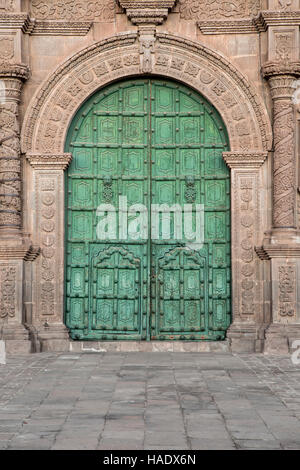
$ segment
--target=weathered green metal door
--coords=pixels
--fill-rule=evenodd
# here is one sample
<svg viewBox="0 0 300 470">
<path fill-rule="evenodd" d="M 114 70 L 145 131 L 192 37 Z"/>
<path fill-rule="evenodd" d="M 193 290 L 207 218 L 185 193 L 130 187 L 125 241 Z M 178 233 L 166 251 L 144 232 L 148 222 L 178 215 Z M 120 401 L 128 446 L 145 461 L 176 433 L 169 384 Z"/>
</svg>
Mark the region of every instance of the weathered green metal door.
<svg viewBox="0 0 300 470">
<path fill-rule="evenodd" d="M 230 225 L 230 174 L 222 158 L 222 152 L 229 149 L 226 131 L 218 112 L 202 97 L 182 85 L 169 81 L 138 79 L 112 85 L 96 93 L 77 113 L 68 134 L 66 150 L 73 153 L 73 160 L 67 174 L 66 187 L 66 323 L 73 339 L 100 340 L 149 340 L 153 339 L 210 340 L 223 339 L 230 324 L 231 306 Z M 192 244 L 191 231 L 196 232 L 200 219 L 204 228 L 204 246 Z M 155 204 L 170 208 L 169 214 L 162 214 Z M 204 220 L 197 216 L 201 204 L 204 209 Z M 106 239 L 99 227 L 99 222 L 107 233 Z"/>
</svg>

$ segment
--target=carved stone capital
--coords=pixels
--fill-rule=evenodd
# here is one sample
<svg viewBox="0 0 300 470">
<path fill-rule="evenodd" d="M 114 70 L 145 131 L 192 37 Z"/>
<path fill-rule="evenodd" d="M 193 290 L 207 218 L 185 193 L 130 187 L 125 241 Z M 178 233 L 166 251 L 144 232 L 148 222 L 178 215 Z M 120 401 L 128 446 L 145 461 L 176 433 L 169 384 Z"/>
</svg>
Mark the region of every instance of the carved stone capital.
<svg viewBox="0 0 300 470">
<path fill-rule="evenodd" d="M 284 62 L 286 61 L 279 62 L 271 61 L 265 63 L 262 68 L 262 73 L 265 79 L 270 79 L 271 77 L 286 76 L 299 77 L 300 75 L 300 62 Z"/>
<path fill-rule="evenodd" d="M 23 64 L 8 64 L 4 62 L 3 62 L 1 63 L 0 64 L 0 79 L 10 78 L 11 80 L 12 78 L 26 81 L 29 77 L 29 68 L 27 65 Z"/>
<path fill-rule="evenodd" d="M 26 65 L 22 64 L 7 64 L 0 61 L 0 79 L 4 84 L 4 90 L 0 88 L 0 94 L 2 98 L 4 93 L 4 102 L 10 102 L 19 103 L 20 99 L 23 82 L 29 78 L 29 69 Z"/>
<path fill-rule="evenodd" d="M 49 154 L 27 154 L 26 157 L 32 167 L 36 169 L 42 170 L 46 170 L 50 169 L 55 170 L 66 170 L 72 160 L 72 153 L 64 153 L 62 154 L 55 154 L 57 155 Z"/>
<path fill-rule="evenodd" d="M 290 99 L 295 91 L 295 87 L 294 83 L 296 78 L 300 76 L 300 62 L 289 62 L 284 63 L 274 62 L 267 62 L 262 68 L 262 73 L 264 77 L 268 80 L 271 91 L 271 95 L 273 99 Z"/>
<path fill-rule="evenodd" d="M 254 169 L 260 168 L 264 163 L 267 158 L 268 154 L 267 152 L 258 152 L 244 153 L 228 152 L 224 152 L 223 157 L 225 161 L 229 168 L 242 169 L 246 167 Z"/>
<path fill-rule="evenodd" d="M 119 0 L 120 6 L 126 10 L 126 14 L 127 16 L 133 24 L 161 24 L 167 19 L 169 11 L 175 4 L 177 0 Z"/>
</svg>

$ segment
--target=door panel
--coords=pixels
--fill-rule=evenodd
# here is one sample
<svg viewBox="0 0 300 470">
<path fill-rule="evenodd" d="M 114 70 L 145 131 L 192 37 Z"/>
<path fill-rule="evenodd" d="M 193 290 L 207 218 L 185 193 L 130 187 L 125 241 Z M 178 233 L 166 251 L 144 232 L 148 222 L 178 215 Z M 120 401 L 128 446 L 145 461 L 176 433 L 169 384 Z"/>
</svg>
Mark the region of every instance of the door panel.
<svg viewBox="0 0 300 470">
<path fill-rule="evenodd" d="M 66 323 L 73 339 L 128 340 L 174 339 L 191 340 L 223 339 L 230 324 L 231 303 L 230 254 L 230 181 L 229 172 L 222 158 L 222 152 L 228 149 L 226 131 L 217 111 L 200 96 L 185 87 L 170 81 L 137 79 L 110 86 L 96 93 L 77 113 L 68 134 L 66 150 L 73 152 L 73 159 L 66 177 L 67 192 L 66 197 L 67 216 L 66 237 Z M 184 229 L 185 219 L 183 212 L 173 213 L 174 208 L 189 204 L 191 230 L 196 230 L 195 218 L 196 204 L 204 204 L 205 241 L 202 249 L 192 249 Z M 138 238 L 129 232 L 138 215 L 125 212 L 134 204 L 143 204 L 147 213 L 147 223 L 143 222 L 144 235 Z M 101 214 L 112 218 L 105 226 L 106 231 L 116 219 L 116 228 L 107 239 L 98 239 L 100 214 L 97 210 L 100 204 L 111 204 L 115 209 Z M 169 220 L 162 222 L 161 213 L 151 214 L 151 204 L 171 206 Z M 117 224 L 127 213 L 128 219 L 128 233 Z M 119 206 L 119 196 L 127 197 L 127 209 Z M 155 222 L 159 221 L 155 230 L 150 231 Z"/>
</svg>

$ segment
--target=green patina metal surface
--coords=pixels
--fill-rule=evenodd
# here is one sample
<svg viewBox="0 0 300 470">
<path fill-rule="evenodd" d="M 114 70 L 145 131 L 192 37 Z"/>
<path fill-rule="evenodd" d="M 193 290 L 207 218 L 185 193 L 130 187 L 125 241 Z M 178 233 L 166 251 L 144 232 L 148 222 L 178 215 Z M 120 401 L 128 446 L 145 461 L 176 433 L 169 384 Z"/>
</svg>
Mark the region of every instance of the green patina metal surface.
<svg viewBox="0 0 300 470">
<path fill-rule="evenodd" d="M 230 191 L 230 174 L 222 158 L 222 152 L 228 149 L 228 140 L 225 127 L 217 111 L 201 96 L 180 84 L 170 81 L 137 79 L 114 84 L 101 90 L 82 106 L 74 119 L 67 138 L 66 150 L 73 153 L 73 160 L 66 176 L 66 309 L 66 323 L 73 339 L 94 340 L 192 340 L 211 340 L 224 339 L 231 320 Z M 96 211 L 100 204 L 112 204 L 119 209 L 119 196 L 127 196 L 128 205 L 143 204 L 148 208 L 147 230 L 150 234 L 153 217 L 150 210 L 152 204 L 192 204 L 193 229 L 195 229 L 195 204 L 203 204 L 205 209 L 204 222 L 205 243 L 201 249 L 195 250 L 186 245 L 187 239 L 177 240 L 175 231 L 180 222 L 171 211 L 170 218 L 170 237 L 165 237 L 161 221 L 157 240 L 150 236 L 140 239 L 126 238 L 118 228 L 114 240 L 98 240 L 96 228 L 100 219 Z M 124 216 L 124 211 L 117 209 L 117 221 Z M 128 214 L 129 223 L 136 219 L 136 215 Z"/>
</svg>

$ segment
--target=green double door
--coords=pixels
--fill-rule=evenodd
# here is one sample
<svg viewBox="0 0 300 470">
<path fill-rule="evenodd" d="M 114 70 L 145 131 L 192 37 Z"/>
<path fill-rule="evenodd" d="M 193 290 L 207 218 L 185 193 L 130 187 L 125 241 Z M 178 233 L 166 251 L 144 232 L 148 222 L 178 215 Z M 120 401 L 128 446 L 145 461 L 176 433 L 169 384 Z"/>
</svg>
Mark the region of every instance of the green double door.
<svg viewBox="0 0 300 470">
<path fill-rule="evenodd" d="M 66 151 L 71 151 L 74 157 L 66 176 L 66 279 L 65 284 L 66 324 L 73 339 L 90 340 L 215 340 L 224 338 L 231 319 L 230 212 L 230 174 L 222 158 L 222 152 L 228 149 L 226 129 L 216 110 L 198 94 L 176 82 L 153 79 L 135 79 L 114 84 L 98 92 L 81 107 L 74 119 L 67 138 Z"/>
</svg>

